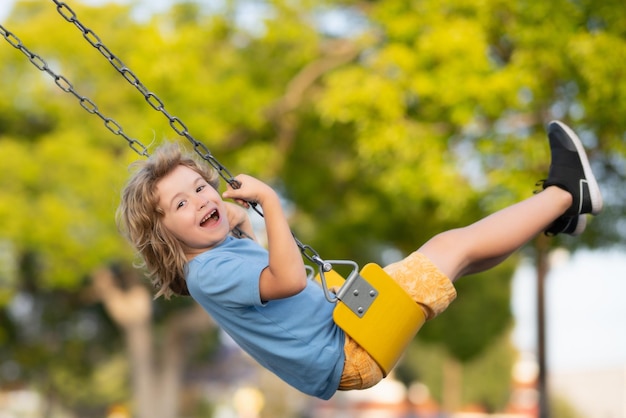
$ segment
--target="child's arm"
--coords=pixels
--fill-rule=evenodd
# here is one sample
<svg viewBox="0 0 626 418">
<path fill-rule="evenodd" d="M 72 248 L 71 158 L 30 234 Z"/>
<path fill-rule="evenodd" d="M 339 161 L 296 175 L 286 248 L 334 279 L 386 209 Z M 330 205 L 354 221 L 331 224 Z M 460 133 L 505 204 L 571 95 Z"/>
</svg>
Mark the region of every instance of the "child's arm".
<svg viewBox="0 0 626 418">
<path fill-rule="evenodd" d="M 301 253 L 292 234 L 281 205 L 279 197 L 271 187 L 253 177 L 245 175 L 240 175 L 235 178 L 241 183 L 240 189 L 233 189 L 229 187 L 227 191 L 222 194 L 224 198 L 234 199 L 245 207 L 249 206 L 248 202 L 255 202 L 262 206 L 267 233 L 269 257 L 269 266 L 262 271 L 259 284 L 260 288 L 260 296 L 263 301 L 288 297 L 296 294 L 303 290 L 306 285 L 307 278 Z"/>
</svg>

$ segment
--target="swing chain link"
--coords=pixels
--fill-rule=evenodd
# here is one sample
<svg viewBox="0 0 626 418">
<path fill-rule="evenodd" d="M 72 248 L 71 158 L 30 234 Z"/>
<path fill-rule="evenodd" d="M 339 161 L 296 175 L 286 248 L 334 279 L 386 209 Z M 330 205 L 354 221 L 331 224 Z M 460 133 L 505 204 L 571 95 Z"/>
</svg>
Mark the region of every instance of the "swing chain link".
<svg viewBox="0 0 626 418">
<path fill-rule="evenodd" d="M 107 46 L 103 44 L 99 36 L 93 31 L 80 22 L 75 12 L 64 2 L 57 0 L 52 0 L 57 6 L 57 11 L 66 21 L 75 25 L 80 31 L 91 46 L 98 50 L 121 75 L 142 94 L 150 106 L 155 110 L 161 113 L 168 119 L 170 127 L 178 134 L 186 138 L 193 145 L 194 151 L 213 167 L 218 173 L 233 189 L 241 188 L 241 183 L 235 179 L 229 170 L 213 156 L 208 148 L 201 142 L 195 139 L 189 132 L 186 126 L 181 119 L 170 114 L 165 108 L 164 102 L 154 93 L 150 91 L 139 79 L 139 77 L 118 58 Z M 294 235 L 295 240 L 303 256 L 318 266 L 320 270 L 326 272 L 332 270 L 332 265 L 324 261 L 313 248 L 300 242 Z M 249 202 L 252 209 L 263 217 L 263 213 L 255 202 Z"/>
<path fill-rule="evenodd" d="M 46 73 L 53 78 L 56 85 L 63 91 L 71 94 L 78 100 L 81 107 L 89 113 L 97 116 L 103 121 L 106 128 L 114 134 L 123 137 L 127 142 L 131 149 L 140 155 L 144 156 L 148 156 L 148 150 L 141 142 L 128 136 L 118 122 L 113 119 L 102 114 L 95 103 L 89 98 L 78 93 L 74 88 L 71 82 L 64 76 L 56 73 L 49 67 L 47 63 L 42 57 L 28 49 L 16 35 L 6 29 L 4 26 L 0 25 L 0 33 L 9 44 L 23 53 L 34 66 L 39 70 Z"/>
<path fill-rule="evenodd" d="M 134 72 L 129 68 L 103 43 L 98 35 L 80 22 L 75 12 L 64 2 L 57 0 L 52 0 L 56 5 L 57 12 L 68 22 L 76 26 L 82 34 L 84 39 L 93 47 L 98 50 L 121 75 L 143 95 L 147 103 L 155 110 L 161 113 L 168 119 L 170 127 L 178 134 L 186 138 L 193 146 L 194 151 L 204 160 L 214 168 L 220 176 L 234 189 L 240 188 L 241 184 L 222 163 L 218 161 L 204 144 L 193 137 L 181 119 L 170 114 L 165 108 L 163 101 L 154 93 L 149 91 Z M 0 33 L 8 43 L 25 54 L 33 65 L 53 77 L 58 87 L 76 97 L 81 105 L 88 113 L 96 115 L 102 119 L 107 129 L 116 135 L 121 136 L 127 141 L 130 148 L 138 154 L 145 157 L 149 156 L 147 147 L 137 140 L 128 136 L 123 130 L 120 124 L 113 119 L 102 114 L 95 103 L 88 98 L 77 93 L 72 84 L 63 76 L 57 74 L 51 70 L 43 58 L 27 49 L 18 37 L 0 25 Z M 317 251 L 310 246 L 302 243 L 296 236 L 292 234 L 296 243 L 304 257 L 318 266 L 320 273 L 327 272 L 332 269 L 332 264 L 322 259 Z M 249 202 L 252 209 L 262 217 L 263 213 L 255 202 Z M 235 227 L 235 237 L 250 237 L 244 232 Z"/>
<path fill-rule="evenodd" d="M 313 263 L 317 265 L 320 271 L 325 272 L 332 270 L 332 264 L 326 261 L 320 257 L 318 252 L 310 246 L 302 243 L 298 238 L 294 236 L 294 238 L 304 257 Z"/>
<path fill-rule="evenodd" d="M 141 93 L 148 104 L 155 110 L 163 114 L 167 119 L 171 128 L 179 135 L 186 138 L 192 145 L 195 152 L 204 160 L 209 163 L 226 182 L 232 187 L 236 189 L 241 186 L 228 169 L 215 158 L 207 147 L 201 142 L 195 139 L 189 132 L 187 127 L 179 117 L 171 115 L 165 108 L 165 104 L 156 94 L 152 92 L 142 83 L 137 75 L 101 41 L 100 37 L 92 30 L 81 23 L 76 14 L 66 3 L 58 0 L 52 0 L 56 5 L 57 12 L 68 22 L 73 24 L 82 34 L 84 39 L 93 47 L 100 52 L 119 73 L 133 86 Z"/>
</svg>

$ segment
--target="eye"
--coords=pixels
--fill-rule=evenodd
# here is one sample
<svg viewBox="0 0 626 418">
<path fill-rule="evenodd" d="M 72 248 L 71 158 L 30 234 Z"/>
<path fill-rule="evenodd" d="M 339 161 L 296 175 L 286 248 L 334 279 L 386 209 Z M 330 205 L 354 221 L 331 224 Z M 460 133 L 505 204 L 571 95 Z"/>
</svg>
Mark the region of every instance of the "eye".
<svg viewBox="0 0 626 418">
<path fill-rule="evenodd" d="M 183 200 L 183 201 L 178 202 L 176 206 L 176 209 L 179 209 L 185 205 L 186 201 Z"/>
<path fill-rule="evenodd" d="M 198 193 L 202 191 L 206 186 L 207 185 L 201 185 L 196 188 L 196 193 Z"/>
</svg>

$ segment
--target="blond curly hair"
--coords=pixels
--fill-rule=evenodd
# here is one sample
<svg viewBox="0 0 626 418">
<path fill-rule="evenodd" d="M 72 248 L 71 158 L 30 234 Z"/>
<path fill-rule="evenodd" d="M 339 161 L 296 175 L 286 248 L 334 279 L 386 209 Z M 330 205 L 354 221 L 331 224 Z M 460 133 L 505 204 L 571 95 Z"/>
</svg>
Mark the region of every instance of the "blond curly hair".
<svg viewBox="0 0 626 418">
<path fill-rule="evenodd" d="M 141 257 L 138 267 L 146 268 L 148 276 L 156 292 L 155 297 L 163 296 L 167 299 L 174 295 L 189 295 L 185 277 L 187 260 L 180 241 L 165 228 L 162 221 L 164 214 L 158 204 L 157 183 L 180 165 L 188 167 L 198 173 L 213 187 L 217 190 L 219 185 L 219 175 L 213 168 L 196 160 L 191 154 L 184 152 L 177 143 L 167 142 L 158 147 L 154 153 L 145 160 L 135 162 L 130 166 L 135 169 L 121 193 L 121 201 L 116 213 L 118 227 Z"/>
</svg>

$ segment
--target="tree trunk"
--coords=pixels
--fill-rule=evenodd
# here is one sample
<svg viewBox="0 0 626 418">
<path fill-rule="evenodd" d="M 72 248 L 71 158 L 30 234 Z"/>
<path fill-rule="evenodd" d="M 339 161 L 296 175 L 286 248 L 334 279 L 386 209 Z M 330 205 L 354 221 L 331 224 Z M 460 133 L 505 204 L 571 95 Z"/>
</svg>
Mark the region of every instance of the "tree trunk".
<svg viewBox="0 0 626 418">
<path fill-rule="evenodd" d="M 155 363 L 155 347 L 152 323 L 152 296 L 146 287 L 141 285 L 134 277 L 121 277 L 121 283 L 132 283 L 123 288 L 109 269 L 102 269 L 94 273 L 94 286 L 98 296 L 111 318 L 123 331 L 126 339 L 131 373 L 133 406 L 133 418 L 178 418 L 180 405 L 179 399 L 183 383 L 183 374 L 185 357 L 184 336 L 191 333 L 205 332 L 215 326 L 209 316 L 197 305 L 173 314 L 164 325 L 164 339 L 160 346 L 159 364 Z"/>
<path fill-rule="evenodd" d="M 153 383 L 155 379 L 153 367 L 153 346 L 151 324 L 152 311 L 151 306 L 151 296 L 145 287 L 135 283 L 124 289 L 117 285 L 115 276 L 110 269 L 101 269 L 93 275 L 95 288 L 110 317 L 118 324 L 125 334 L 130 365 L 133 396 L 134 417 L 141 418 L 156 418 L 158 409 L 155 400 Z"/>
<path fill-rule="evenodd" d="M 458 411 L 460 409 L 462 398 L 462 374 L 463 368 L 461 363 L 452 357 L 447 356 L 444 362 L 443 369 L 443 379 L 442 402 L 443 410 L 450 413 Z"/>
<path fill-rule="evenodd" d="M 152 334 L 149 323 L 147 324 L 135 324 L 134 326 L 124 327 L 130 361 L 131 378 L 133 391 L 134 405 L 134 416 L 138 418 L 159 418 L 160 408 L 159 402 L 160 398 L 155 397 L 154 388 L 155 377 L 153 367 L 152 340 Z"/>
<path fill-rule="evenodd" d="M 186 335 L 201 332 L 206 332 L 215 325 L 207 313 L 197 304 L 192 307 L 178 312 L 168 319 L 164 328 L 164 342 L 161 348 L 161 372 L 159 376 L 160 418 L 179 418 L 180 396 L 183 385 L 183 374 L 186 356 L 184 343 Z"/>
<path fill-rule="evenodd" d="M 550 409 L 549 405 L 548 386 L 547 380 L 548 376 L 547 364 L 546 331 L 545 292 L 545 284 L 547 275 L 550 267 L 548 259 L 549 251 L 549 246 L 548 237 L 541 235 L 535 240 L 536 262 L 537 286 L 537 354 L 539 370 L 537 382 L 537 389 L 539 396 L 539 418 L 548 418 Z"/>
</svg>

